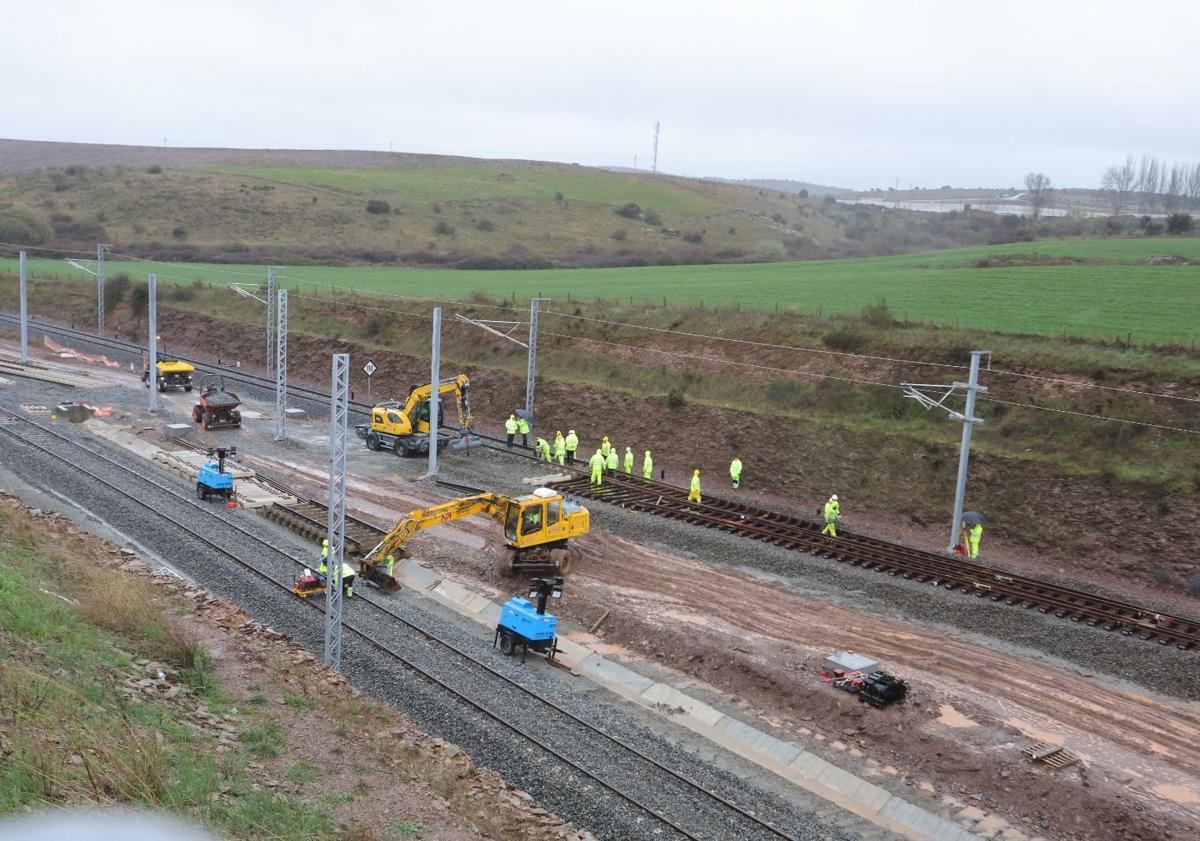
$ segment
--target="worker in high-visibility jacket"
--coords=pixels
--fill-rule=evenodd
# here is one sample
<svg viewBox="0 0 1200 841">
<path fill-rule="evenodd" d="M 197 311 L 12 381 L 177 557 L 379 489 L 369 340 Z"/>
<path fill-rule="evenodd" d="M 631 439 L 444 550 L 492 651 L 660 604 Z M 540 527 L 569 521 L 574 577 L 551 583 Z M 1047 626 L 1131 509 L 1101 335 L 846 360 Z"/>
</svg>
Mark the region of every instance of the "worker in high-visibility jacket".
<svg viewBox="0 0 1200 841">
<path fill-rule="evenodd" d="M 616 447 L 611 447 L 605 460 L 605 466 L 610 477 L 616 478 L 619 465 L 619 459 Z"/>
<path fill-rule="evenodd" d="M 591 472 L 590 477 L 590 484 L 598 486 L 602 485 L 602 474 L 605 463 L 604 457 L 598 448 L 589 461 L 589 464 Z"/>
<path fill-rule="evenodd" d="M 343 592 L 347 598 L 353 598 L 353 585 L 356 575 L 355 569 L 347 563 L 343 562 L 341 568 L 341 581 Z"/>
<path fill-rule="evenodd" d="M 536 441 L 536 449 L 539 461 L 543 460 L 550 464 L 551 458 L 550 444 L 544 438 L 539 436 Z"/>
<path fill-rule="evenodd" d="M 732 460 L 729 468 L 732 486 L 735 490 L 739 488 L 743 466 L 741 461 L 736 455 Z"/>
<path fill-rule="evenodd" d="M 569 466 L 574 464 L 579 441 L 574 429 L 570 429 L 565 439 L 565 446 L 566 462 Z"/>
<path fill-rule="evenodd" d="M 522 446 L 528 446 L 528 439 L 531 429 L 528 419 L 523 416 L 517 417 L 518 431 L 522 436 Z"/>
<path fill-rule="evenodd" d="M 687 500 L 690 502 L 702 503 L 700 472 L 699 468 L 695 468 L 691 479 L 689 492 Z"/>
<path fill-rule="evenodd" d="M 385 567 L 386 574 L 390 577 L 394 577 L 395 558 L 393 554 L 389 553 L 386 558 Z"/>
<path fill-rule="evenodd" d="M 564 465 L 566 449 L 565 440 L 561 430 L 557 430 L 554 443 L 554 454 L 557 461 L 560 466 Z"/>
<path fill-rule="evenodd" d="M 651 479 L 653 474 L 653 467 L 654 465 L 650 450 L 645 450 L 642 470 L 644 479 Z"/>
<path fill-rule="evenodd" d="M 824 507 L 824 512 L 825 527 L 821 533 L 832 537 L 836 537 L 836 525 L 840 517 L 840 506 L 837 495 L 833 493 Z"/>
<path fill-rule="evenodd" d="M 327 571 L 327 563 L 329 551 L 329 544 L 328 539 L 323 539 L 322 544 L 320 564 L 317 571 L 321 574 L 325 574 Z"/>
<path fill-rule="evenodd" d="M 979 553 L 979 546 L 983 531 L 983 525 L 980 523 L 977 523 L 965 528 L 967 539 L 966 547 L 968 552 L 968 558 L 972 560 L 978 559 Z"/>
<path fill-rule="evenodd" d="M 510 414 L 510 416 L 505 422 L 505 428 L 507 440 L 506 446 L 511 448 L 514 442 L 514 437 L 518 431 L 519 426 L 515 414 Z"/>
<path fill-rule="evenodd" d="M 623 466 L 625 474 L 632 474 L 634 463 L 634 454 L 631 447 L 627 447 L 624 456 L 624 462 Z"/>
<path fill-rule="evenodd" d="M 612 446 L 607 436 L 604 436 L 601 443 L 600 450 L 603 457 L 607 460 L 609 454 L 612 449 Z"/>
</svg>

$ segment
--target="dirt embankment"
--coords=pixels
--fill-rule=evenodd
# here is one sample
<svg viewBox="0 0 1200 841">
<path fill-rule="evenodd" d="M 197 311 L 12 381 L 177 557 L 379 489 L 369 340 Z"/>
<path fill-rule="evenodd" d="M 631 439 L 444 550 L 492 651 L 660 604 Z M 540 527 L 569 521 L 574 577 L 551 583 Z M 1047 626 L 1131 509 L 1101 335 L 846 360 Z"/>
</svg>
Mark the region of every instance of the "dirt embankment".
<svg viewBox="0 0 1200 841">
<path fill-rule="evenodd" d="M 538 426 L 549 438 L 556 429 L 578 431 L 582 452 L 606 434 L 622 448 L 632 446 L 639 459 L 648 447 L 670 482 L 684 483 L 693 467 L 700 467 L 707 488 L 725 489 L 729 459 L 737 453 L 745 464 L 746 488 L 767 493 L 803 512 L 813 512 L 831 492 L 839 493 L 848 524 L 867 523 L 896 536 L 927 538 L 942 530 L 951 506 L 957 453 L 933 446 L 912 447 L 906 442 L 838 428 L 811 427 L 767 415 L 688 404 L 671 408 L 664 397 L 637 397 L 593 387 L 547 382 L 538 386 Z M 985 510 L 992 522 L 985 534 L 985 552 L 992 543 L 1002 556 L 1012 553 L 1031 565 L 1059 573 L 1092 577 L 1104 583 L 1131 579 L 1152 586 L 1168 572 L 1178 581 L 1196 574 L 1200 537 L 1189 524 L 1200 521 L 1200 498 L 1190 494 L 1164 501 L 1155 493 L 1097 475 L 1074 475 L 1051 463 L 976 454 L 972 459 L 967 507 Z M 330 352 L 349 352 L 356 359 L 372 358 L 380 369 L 373 382 L 373 396 L 403 396 L 411 384 L 428 379 L 428 361 L 403 354 L 295 334 L 288 337 L 292 377 L 323 387 Z M 163 307 L 159 316 L 174 344 L 224 359 L 258 360 L 263 356 L 261 334 L 202 316 Z M 480 428 L 497 432 L 504 418 L 524 401 L 524 379 L 491 370 L 467 368 L 474 382 L 473 407 Z M 366 382 L 356 363 L 350 367 L 355 398 L 365 400 Z"/>
</svg>

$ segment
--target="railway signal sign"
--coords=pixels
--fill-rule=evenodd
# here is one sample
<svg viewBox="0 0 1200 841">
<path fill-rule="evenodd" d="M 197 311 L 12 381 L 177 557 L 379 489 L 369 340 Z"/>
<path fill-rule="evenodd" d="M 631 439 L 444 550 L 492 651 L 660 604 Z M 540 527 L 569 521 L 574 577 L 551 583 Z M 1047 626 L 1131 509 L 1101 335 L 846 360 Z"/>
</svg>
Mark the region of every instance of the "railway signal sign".
<svg viewBox="0 0 1200 841">
<path fill-rule="evenodd" d="M 367 378 L 367 391 L 368 403 L 372 402 L 371 391 L 371 379 L 373 375 L 378 369 L 373 360 L 369 360 L 363 365 L 362 370 Z"/>
</svg>

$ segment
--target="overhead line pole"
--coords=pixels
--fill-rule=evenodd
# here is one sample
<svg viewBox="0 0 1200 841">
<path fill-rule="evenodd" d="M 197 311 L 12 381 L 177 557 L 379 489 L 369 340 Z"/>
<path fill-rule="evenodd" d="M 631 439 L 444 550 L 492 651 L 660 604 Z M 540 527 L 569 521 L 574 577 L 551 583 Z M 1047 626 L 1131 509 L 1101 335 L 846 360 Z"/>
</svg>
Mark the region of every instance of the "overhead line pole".
<svg viewBox="0 0 1200 841">
<path fill-rule="evenodd" d="M 107 244 L 97 244 L 97 333 L 102 335 L 105 330 L 105 258 L 107 250 L 111 247 Z"/>
<path fill-rule="evenodd" d="M 157 380 L 157 315 L 156 292 L 156 274 L 148 274 L 148 359 L 147 382 L 149 393 L 149 411 L 156 412 L 159 408 Z"/>
<path fill-rule="evenodd" d="M 19 300 L 20 322 L 20 361 L 23 365 L 28 362 L 28 289 L 28 277 L 27 254 L 23 249 L 19 254 Z"/>
<path fill-rule="evenodd" d="M 533 297 L 530 303 L 530 314 L 527 363 L 527 382 L 525 408 L 531 429 L 534 424 L 534 400 L 536 372 L 537 337 L 539 306 L 540 302 L 552 300 L 548 298 Z"/>
<path fill-rule="evenodd" d="M 275 312 L 276 302 L 276 290 L 275 267 L 269 265 L 267 272 L 266 317 L 266 369 L 267 373 L 271 372 L 276 351 L 274 335 L 276 316 Z"/>
<path fill-rule="evenodd" d="M 349 354 L 333 354 L 331 369 L 330 436 L 327 537 L 329 550 L 327 557 L 324 663 L 334 670 L 340 670 L 342 649 L 343 601 L 342 586 L 342 567 L 344 556 L 345 503 L 347 470 L 346 465 L 349 380 Z"/>
<path fill-rule="evenodd" d="M 974 413 L 977 393 L 980 389 L 978 383 L 981 357 L 991 351 L 972 351 L 970 372 L 967 386 L 961 445 L 954 506 L 952 527 L 948 551 L 953 552 L 959 540 L 967 479 L 971 440 L 974 426 L 983 422 L 982 419 L 976 418 Z"/>
<path fill-rule="evenodd" d="M 427 472 L 430 477 L 436 476 L 438 464 L 438 432 L 440 408 L 440 341 L 442 308 L 436 306 L 433 310 L 433 316 L 431 344 L 431 376 L 432 392 L 429 404 L 429 439 L 428 468 Z"/>
<path fill-rule="evenodd" d="M 287 337 L 288 327 L 288 289 L 278 289 L 275 308 L 277 319 L 275 332 L 276 344 L 275 352 L 276 392 L 275 429 L 273 440 L 282 442 L 286 437 L 287 384 L 288 358 Z"/>
</svg>

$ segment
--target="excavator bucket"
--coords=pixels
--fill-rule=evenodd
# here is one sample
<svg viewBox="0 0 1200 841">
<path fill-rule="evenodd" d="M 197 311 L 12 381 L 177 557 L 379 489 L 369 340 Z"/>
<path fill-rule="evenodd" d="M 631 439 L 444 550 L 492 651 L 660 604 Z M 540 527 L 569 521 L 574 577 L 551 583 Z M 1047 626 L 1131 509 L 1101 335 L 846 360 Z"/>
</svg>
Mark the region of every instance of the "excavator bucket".
<svg viewBox="0 0 1200 841">
<path fill-rule="evenodd" d="M 361 576 L 382 589 L 390 592 L 394 592 L 401 589 L 400 583 L 393 577 L 387 574 L 383 567 L 379 565 L 367 562 L 361 563 Z"/>
</svg>

